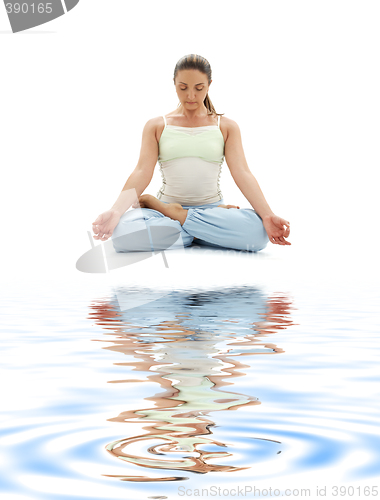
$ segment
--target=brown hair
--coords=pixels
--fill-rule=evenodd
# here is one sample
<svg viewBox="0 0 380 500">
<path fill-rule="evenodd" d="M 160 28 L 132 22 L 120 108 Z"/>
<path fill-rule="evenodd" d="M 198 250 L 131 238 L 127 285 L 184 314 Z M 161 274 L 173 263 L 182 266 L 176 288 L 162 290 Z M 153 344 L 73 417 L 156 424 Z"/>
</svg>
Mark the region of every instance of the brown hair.
<svg viewBox="0 0 380 500">
<path fill-rule="evenodd" d="M 210 63 L 203 57 L 199 55 L 195 54 L 189 54 L 182 57 L 177 63 L 174 70 L 174 75 L 173 79 L 174 83 L 177 75 L 178 71 L 182 70 L 193 69 L 198 70 L 207 76 L 209 86 L 212 78 L 212 73 Z M 204 104 L 208 111 L 208 114 L 222 115 L 225 113 L 217 114 L 208 94 L 208 92 L 204 100 Z"/>
</svg>

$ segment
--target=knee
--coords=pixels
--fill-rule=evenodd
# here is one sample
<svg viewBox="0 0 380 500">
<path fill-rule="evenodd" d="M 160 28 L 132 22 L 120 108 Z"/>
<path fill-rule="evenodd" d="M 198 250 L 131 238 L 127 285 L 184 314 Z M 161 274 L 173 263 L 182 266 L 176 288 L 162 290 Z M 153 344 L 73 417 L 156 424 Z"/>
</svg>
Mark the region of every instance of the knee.
<svg viewBox="0 0 380 500">
<path fill-rule="evenodd" d="M 121 246 L 122 241 L 121 243 L 120 237 L 122 236 L 122 229 L 123 225 L 121 221 L 119 221 L 119 222 L 115 228 L 111 236 L 111 240 L 115 251 L 118 252 L 122 252 L 123 250 Z"/>
<path fill-rule="evenodd" d="M 259 233 L 251 234 L 249 238 L 246 241 L 246 247 L 243 249 L 245 250 L 253 252 L 257 252 L 263 250 L 267 245 L 269 241 L 269 239 L 264 229 L 265 234 Z"/>
<path fill-rule="evenodd" d="M 269 241 L 269 239 L 265 230 L 264 229 L 264 234 L 260 235 L 252 246 L 252 251 L 256 252 L 259 251 L 263 250 L 267 245 Z"/>
<path fill-rule="evenodd" d="M 246 221 L 246 250 L 256 252 L 264 249 L 267 245 L 269 241 L 269 238 L 266 231 L 261 219 L 256 212 L 252 209 L 246 209 L 247 220 Z"/>
<path fill-rule="evenodd" d="M 193 237 L 182 231 L 180 223 L 166 218 L 154 218 L 150 219 L 129 221 L 127 223 L 120 221 L 116 227 L 111 237 L 115 252 L 131 252 L 146 251 L 150 252 L 181 248 L 188 246 L 192 243 Z"/>
<path fill-rule="evenodd" d="M 128 220 L 124 219 L 119 221 L 118 225 L 115 228 L 111 237 L 114 250 L 118 253 L 126 252 L 145 251 L 151 251 L 151 246 L 146 222 L 143 220 Z"/>
<path fill-rule="evenodd" d="M 116 236 L 114 233 L 111 237 L 113 247 L 115 251 L 115 252 L 120 253 L 128 251 L 126 248 L 125 242 L 126 238 L 126 235 L 122 235 Z"/>
</svg>

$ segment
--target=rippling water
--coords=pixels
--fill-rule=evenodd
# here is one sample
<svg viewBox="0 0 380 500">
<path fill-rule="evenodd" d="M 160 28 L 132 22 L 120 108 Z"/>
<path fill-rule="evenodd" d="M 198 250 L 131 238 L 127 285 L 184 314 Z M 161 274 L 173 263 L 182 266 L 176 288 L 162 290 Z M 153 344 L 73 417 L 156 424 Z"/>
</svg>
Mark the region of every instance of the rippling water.
<svg viewBox="0 0 380 500">
<path fill-rule="evenodd" d="M 379 482 L 380 460 L 379 402 L 379 341 L 377 315 L 379 294 L 374 285 L 323 280 L 318 270 L 311 274 L 307 264 L 279 280 L 278 261 L 255 256 L 241 264 L 240 278 L 212 285 L 156 287 L 123 278 L 121 283 L 81 279 L 74 282 L 46 280 L 2 286 L 1 381 L 1 499 L 103 498 L 176 498 L 207 495 L 222 498 L 253 497 L 253 487 L 277 489 L 310 487 L 312 498 L 323 485 L 374 485 Z M 234 257 L 221 256 L 224 263 L 231 263 Z"/>
</svg>

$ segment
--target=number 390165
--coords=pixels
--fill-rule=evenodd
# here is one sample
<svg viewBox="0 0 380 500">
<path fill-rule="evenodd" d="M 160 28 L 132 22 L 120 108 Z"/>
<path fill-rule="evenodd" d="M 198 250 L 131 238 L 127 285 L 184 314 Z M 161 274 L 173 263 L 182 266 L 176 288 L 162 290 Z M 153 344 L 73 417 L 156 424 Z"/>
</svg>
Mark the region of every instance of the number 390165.
<svg viewBox="0 0 380 500">
<path fill-rule="evenodd" d="M 7 13 L 29 13 L 27 12 L 36 13 L 52 13 L 52 3 L 33 3 L 29 5 L 25 3 L 19 4 L 21 3 L 10 4 L 12 3 L 7 3 L 6 6 Z"/>
</svg>

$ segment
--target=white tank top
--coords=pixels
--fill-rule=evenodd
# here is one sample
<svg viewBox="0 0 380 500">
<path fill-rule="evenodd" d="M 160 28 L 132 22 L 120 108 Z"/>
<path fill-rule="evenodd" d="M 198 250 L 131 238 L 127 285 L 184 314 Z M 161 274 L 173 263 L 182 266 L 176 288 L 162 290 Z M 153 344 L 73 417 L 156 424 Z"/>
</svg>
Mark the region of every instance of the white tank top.
<svg viewBox="0 0 380 500">
<path fill-rule="evenodd" d="M 218 125 L 197 127 L 183 127 L 171 125 L 167 125 L 165 116 L 163 116 L 165 124 L 159 143 L 159 153 L 158 160 L 163 183 L 157 194 L 157 198 L 165 202 L 174 202 L 183 205 L 201 205 L 218 201 L 223 198 L 220 187 L 220 178 L 221 170 L 224 159 L 224 140 L 220 128 L 220 116 L 218 116 Z"/>
</svg>

